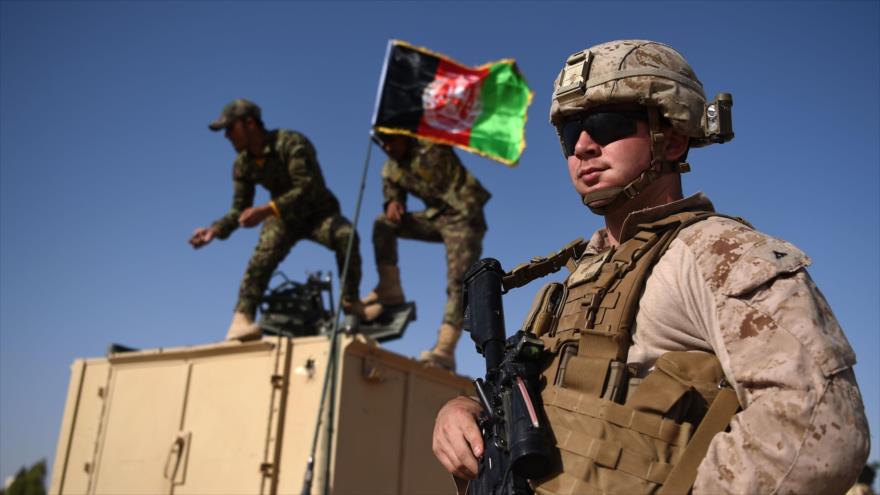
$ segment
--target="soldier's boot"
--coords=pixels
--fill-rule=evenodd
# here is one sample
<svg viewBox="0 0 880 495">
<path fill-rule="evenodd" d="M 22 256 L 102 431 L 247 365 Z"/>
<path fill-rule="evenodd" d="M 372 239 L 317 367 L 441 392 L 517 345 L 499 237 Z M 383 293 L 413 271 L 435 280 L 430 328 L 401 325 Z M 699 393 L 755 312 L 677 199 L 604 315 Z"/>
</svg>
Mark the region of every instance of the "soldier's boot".
<svg viewBox="0 0 880 495">
<path fill-rule="evenodd" d="M 384 306 L 378 302 L 374 302 L 364 306 L 364 316 L 363 321 L 370 322 L 374 320 L 380 316 L 384 310 Z"/>
<path fill-rule="evenodd" d="M 342 302 L 342 310 L 346 315 L 355 319 L 359 322 L 371 322 L 380 316 L 384 309 L 383 305 L 377 302 L 367 304 L 355 297 L 351 298 L 345 297 Z"/>
<path fill-rule="evenodd" d="M 419 361 L 429 366 L 442 368 L 455 373 L 455 358 L 454 354 L 456 346 L 462 332 L 461 328 L 452 325 L 448 323 L 443 323 L 440 327 L 438 334 L 438 339 L 436 345 L 430 350 L 425 351 L 420 354 Z"/>
<path fill-rule="evenodd" d="M 366 307 L 376 303 L 386 306 L 402 304 L 406 301 L 400 281 L 400 274 L 398 266 L 394 265 L 383 265 L 377 265 L 379 281 L 376 287 L 364 298 L 361 301 Z"/>
<path fill-rule="evenodd" d="M 226 340 L 236 340 L 243 341 L 259 339 L 262 335 L 262 331 L 258 324 L 254 323 L 252 318 L 244 313 L 240 312 L 235 312 L 230 326 L 226 336 Z"/>
<path fill-rule="evenodd" d="M 354 316 L 362 320 L 366 320 L 365 313 L 366 305 L 355 296 L 344 296 L 341 303 L 341 308 L 346 315 Z"/>
</svg>

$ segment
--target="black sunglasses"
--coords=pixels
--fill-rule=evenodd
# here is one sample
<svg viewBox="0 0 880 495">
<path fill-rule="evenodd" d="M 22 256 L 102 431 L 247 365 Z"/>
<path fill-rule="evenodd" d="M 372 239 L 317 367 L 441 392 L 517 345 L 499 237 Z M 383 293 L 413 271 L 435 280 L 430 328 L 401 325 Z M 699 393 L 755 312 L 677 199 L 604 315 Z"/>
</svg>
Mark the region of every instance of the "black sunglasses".
<svg viewBox="0 0 880 495">
<path fill-rule="evenodd" d="M 560 127 L 560 132 L 563 146 L 566 157 L 574 155 L 574 149 L 582 131 L 588 133 L 593 141 L 603 146 L 618 140 L 634 135 L 637 129 L 636 121 L 647 121 L 647 117 L 644 111 L 631 111 L 629 112 L 599 112 L 577 117 L 563 123 Z"/>
</svg>

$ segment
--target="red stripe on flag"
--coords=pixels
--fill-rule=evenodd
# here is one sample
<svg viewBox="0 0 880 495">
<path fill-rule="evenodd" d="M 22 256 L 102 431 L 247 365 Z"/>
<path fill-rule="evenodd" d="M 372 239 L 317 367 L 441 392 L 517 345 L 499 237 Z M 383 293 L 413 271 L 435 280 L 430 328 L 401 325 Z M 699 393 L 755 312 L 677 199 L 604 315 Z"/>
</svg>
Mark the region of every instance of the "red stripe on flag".
<svg viewBox="0 0 880 495">
<path fill-rule="evenodd" d="M 465 146 L 469 144 L 471 128 L 482 110 L 480 98 L 482 82 L 489 72 L 489 68 L 475 69 L 463 66 L 441 59 L 436 71 L 434 80 L 423 90 L 423 111 L 417 134 Z"/>
</svg>

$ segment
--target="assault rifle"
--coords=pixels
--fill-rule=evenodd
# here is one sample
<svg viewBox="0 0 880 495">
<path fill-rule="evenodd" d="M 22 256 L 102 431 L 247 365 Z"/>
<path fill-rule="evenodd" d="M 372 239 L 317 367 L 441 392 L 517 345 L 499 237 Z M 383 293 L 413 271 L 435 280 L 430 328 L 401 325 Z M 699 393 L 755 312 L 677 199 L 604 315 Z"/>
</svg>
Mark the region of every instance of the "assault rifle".
<svg viewBox="0 0 880 495">
<path fill-rule="evenodd" d="M 549 444 L 549 434 L 540 401 L 539 388 L 539 362 L 544 344 L 531 333 L 521 330 L 506 340 L 502 300 L 502 278 L 504 273 L 499 262 L 489 257 L 472 265 L 465 276 L 463 292 L 465 315 L 464 328 L 469 331 L 478 351 L 486 359 L 486 377 L 475 379 L 475 386 L 484 410 L 478 422 L 483 436 L 484 454 L 480 460 L 477 480 L 470 483 L 468 490 L 469 495 L 516 495 L 533 493 L 526 479 L 540 478 L 548 474 L 552 466 Z"/>
</svg>

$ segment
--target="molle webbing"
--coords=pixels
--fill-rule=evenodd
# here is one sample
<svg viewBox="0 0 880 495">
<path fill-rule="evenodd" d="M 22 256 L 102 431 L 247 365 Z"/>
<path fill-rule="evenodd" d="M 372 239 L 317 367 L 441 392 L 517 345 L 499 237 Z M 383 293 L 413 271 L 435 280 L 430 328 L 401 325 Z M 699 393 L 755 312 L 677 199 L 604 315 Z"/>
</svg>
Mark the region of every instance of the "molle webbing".
<svg viewBox="0 0 880 495">
<path fill-rule="evenodd" d="M 556 332 L 575 331 L 581 333 L 577 359 L 569 363 L 566 375 L 580 374 L 570 367 L 581 368 L 587 373 L 581 379 L 590 383 L 583 383 L 586 393 L 600 395 L 606 387 L 611 361 L 625 361 L 631 342 L 631 332 L 640 299 L 648 274 L 681 229 L 714 214 L 707 212 L 685 212 L 667 217 L 655 223 L 643 225 L 635 235 L 607 254 L 611 258 L 603 263 L 596 274 L 580 283 L 569 287 L 569 292 Z"/>
<path fill-rule="evenodd" d="M 724 375 L 716 358 L 712 354 L 680 352 L 663 354 L 637 388 L 626 384 L 632 372 L 626 365 L 634 325 L 644 287 L 652 269 L 681 230 L 710 216 L 723 216 L 713 212 L 689 211 L 672 215 L 652 223 L 640 224 L 635 235 L 615 248 L 580 259 L 568 279 L 556 326 L 543 336 L 545 347 L 556 353 L 550 366 L 544 373 L 548 384 L 542 397 L 561 457 L 560 471 L 544 480 L 534 481 L 535 492 L 543 494 L 620 493 L 654 493 L 669 482 L 663 493 L 686 493 L 692 485 L 699 465 L 713 436 L 727 426 L 737 407 L 736 395 L 728 388 L 718 390 Z M 577 351 L 566 352 L 562 342 L 577 343 Z"/>
</svg>

